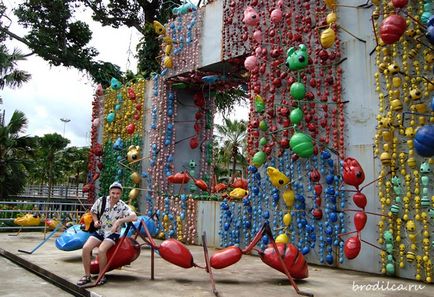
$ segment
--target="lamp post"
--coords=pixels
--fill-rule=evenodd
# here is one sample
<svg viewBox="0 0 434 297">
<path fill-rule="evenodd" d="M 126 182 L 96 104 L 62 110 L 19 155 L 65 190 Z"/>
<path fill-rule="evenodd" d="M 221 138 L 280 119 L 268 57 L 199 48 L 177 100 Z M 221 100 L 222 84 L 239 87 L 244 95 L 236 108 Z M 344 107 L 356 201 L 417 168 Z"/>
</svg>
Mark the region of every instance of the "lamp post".
<svg viewBox="0 0 434 297">
<path fill-rule="evenodd" d="M 60 118 L 60 120 L 64 123 L 63 136 L 64 138 L 65 134 L 65 128 L 67 123 L 71 121 L 70 119 L 64 118 Z"/>
</svg>

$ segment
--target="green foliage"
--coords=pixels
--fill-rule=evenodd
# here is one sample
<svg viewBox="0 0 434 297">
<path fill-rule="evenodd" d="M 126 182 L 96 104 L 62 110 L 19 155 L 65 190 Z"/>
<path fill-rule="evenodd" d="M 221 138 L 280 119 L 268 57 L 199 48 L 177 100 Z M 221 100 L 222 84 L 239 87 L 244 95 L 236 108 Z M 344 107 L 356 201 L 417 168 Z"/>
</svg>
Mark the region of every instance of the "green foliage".
<svg viewBox="0 0 434 297">
<path fill-rule="evenodd" d="M 5 199 L 12 195 L 15 195 L 21 192 L 24 188 L 26 182 L 27 172 L 30 168 L 31 163 L 30 158 L 33 152 L 32 148 L 33 144 L 32 138 L 20 134 L 24 132 L 27 125 L 27 120 L 24 114 L 20 111 L 15 111 L 12 116 L 9 123 L 6 126 L 0 125 L 0 198 Z"/>
<path fill-rule="evenodd" d="M 217 111 L 222 113 L 223 114 L 230 113 L 236 105 L 237 106 L 238 106 L 244 103 L 246 103 L 247 98 L 247 94 L 246 93 L 242 88 L 238 87 L 235 87 L 228 90 L 220 92 L 215 93 L 215 102 Z"/>
<path fill-rule="evenodd" d="M 144 33 L 144 37 L 142 38 L 137 46 L 138 67 L 138 71 L 145 79 L 150 78 L 152 72 L 160 72 L 160 66 L 159 62 L 156 57 L 157 57 L 160 50 L 160 45 L 157 39 L 157 35 L 153 29 L 152 24 L 149 23 L 145 25 Z"/>
<path fill-rule="evenodd" d="M 53 65 L 57 66 L 62 65 L 68 67 L 74 67 L 80 70 L 87 71 L 96 82 L 100 82 L 107 86 L 109 80 L 112 76 L 120 79 L 121 73 L 119 67 L 110 63 L 101 61 L 96 61 L 95 58 L 99 52 L 93 47 L 87 46 L 92 37 L 92 32 L 87 24 L 79 20 L 75 20 L 74 14 L 79 13 L 77 10 L 81 1 L 67 0 L 33 0 L 22 3 L 15 11 L 21 25 L 30 30 L 28 34 L 19 40 L 23 42 L 38 55 Z"/>
<path fill-rule="evenodd" d="M 19 87 L 30 79 L 31 75 L 24 71 L 17 69 L 17 62 L 21 60 L 25 60 L 25 58 L 18 49 L 14 49 L 12 53 L 9 53 L 8 50 L 4 44 L 0 44 L 0 89 L 3 89 L 5 87 L 10 87 L 12 88 Z"/>
<path fill-rule="evenodd" d="M 233 178 L 238 164 L 242 164 L 243 168 L 247 166 L 247 162 L 244 154 L 246 145 L 247 123 L 244 121 L 231 120 L 224 117 L 224 124 L 222 125 L 216 124 L 215 127 L 217 131 L 217 138 L 219 145 L 216 152 L 217 161 L 216 163 L 217 169 L 216 173 L 220 170 L 222 175 L 225 171 L 229 172 L 228 163 L 232 160 L 232 176 Z M 224 170 L 225 166 L 227 170 Z"/>
<path fill-rule="evenodd" d="M 91 18 L 105 26 L 110 26 L 117 28 L 124 26 L 136 29 L 144 35 L 137 49 L 137 55 L 139 59 L 138 72 L 145 78 L 149 78 L 151 73 L 159 70 L 159 64 L 156 59 L 159 51 L 159 43 L 150 25 L 156 18 L 162 23 L 167 22 L 172 7 L 181 4 L 180 0 L 169 1 L 102 0 L 28 0 L 21 3 L 15 11 L 21 25 L 31 30 L 25 37 L 16 36 L 0 23 L 0 34 L 6 34 L 24 43 L 35 53 L 55 66 L 62 65 L 68 67 L 73 67 L 87 72 L 95 82 L 99 82 L 108 87 L 111 76 L 121 80 L 122 74 L 118 66 L 108 62 L 95 60 L 98 54 L 97 49 L 88 45 L 93 33 L 85 22 L 78 20 L 75 16 L 81 13 L 84 8 L 90 8 L 93 14 Z"/>
<path fill-rule="evenodd" d="M 49 193 L 51 193 L 50 188 L 56 183 L 64 180 L 65 172 L 65 166 L 68 161 L 63 159 L 62 158 L 63 151 L 69 143 L 69 140 L 56 133 L 51 134 L 46 134 L 41 137 L 35 137 L 37 150 L 35 161 L 35 170 L 33 176 L 34 182 L 36 178 L 41 183 L 48 183 L 49 189 Z"/>
</svg>

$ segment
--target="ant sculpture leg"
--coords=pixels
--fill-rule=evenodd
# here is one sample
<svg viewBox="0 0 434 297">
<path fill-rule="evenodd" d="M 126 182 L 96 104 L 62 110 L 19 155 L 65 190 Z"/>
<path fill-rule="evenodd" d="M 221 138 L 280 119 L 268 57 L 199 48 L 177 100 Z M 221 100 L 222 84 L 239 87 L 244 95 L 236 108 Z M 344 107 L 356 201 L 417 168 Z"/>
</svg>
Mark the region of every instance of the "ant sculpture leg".
<svg viewBox="0 0 434 297">
<path fill-rule="evenodd" d="M 301 253 L 292 245 L 286 249 L 285 245 L 281 244 L 278 246 L 274 240 L 269 223 L 264 223 L 259 232 L 255 236 L 250 244 L 245 249 L 241 250 L 239 247 L 233 246 L 228 247 L 216 253 L 211 257 L 210 262 L 211 267 L 218 269 L 224 268 L 234 264 L 239 261 L 242 255 L 249 253 L 254 249 L 258 252 L 261 259 L 264 263 L 285 274 L 297 293 L 297 294 L 305 296 L 312 296 L 314 294 L 300 291 L 289 271 L 290 270 L 300 278 L 307 277 L 307 265 Z M 262 239 L 263 235 L 267 235 L 272 245 L 264 251 L 264 252 L 255 248 L 256 244 Z M 294 272 L 295 265 L 296 267 L 302 267 L 303 272 L 301 273 Z M 292 262 L 294 267 L 288 267 L 287 262 Z M 300 259 L 298 262 L 293 259 Z"/>
<path fill-rule="evenodd" d="M 210 275 L 213 289 L 213 293 L 217 296 L 218 294 L 215 288 L 211 269 L 221 269 L 234 264 L 241 259 L 242 254 L 250 253 L 261 239 L 263 235 L 267 235 L 271 243 L 271 247 L 267 248 L 264 252 L 256 249 L 260 256 L 262 261 L 268 265 L 280 271 L 286 275 L 291 284 L 299 295 L 314 297 L 314 294 L 300 291 L 289 271 L 290 269 L 296 278 L 303 278 L 307 277 L 307 264 L 302 255 L 293 245 L 287 247 L 283 244 L 276 245 L 270 227 L 268 223 L 264 223 L 259 232 L 255 236 L 253 240 L 246 248 L 242 250 L 238 247 L 234 246 L 228 247 L 216 253 L 208 260 L 206 244 L 206 239 L 204 250 L 206 263 L 206 267 L 202 267 L 194 263 L 191 253 L 184 244 L 175 239 L 170 239 L 163 241 L 158 247 L 142 219 L 140 228 L 143 227 L 146 234 L 145 236 L 138 232 L 140 237 L 154 249 L 158 250 L 161 257 L 172 264 L 185 268 L 195 267 L 205 269 Z M 293 267 L 288 267 L 287 262 L 292 263 Z M 293 271 L 301 267 L 302 272 Z"/>
</svg>

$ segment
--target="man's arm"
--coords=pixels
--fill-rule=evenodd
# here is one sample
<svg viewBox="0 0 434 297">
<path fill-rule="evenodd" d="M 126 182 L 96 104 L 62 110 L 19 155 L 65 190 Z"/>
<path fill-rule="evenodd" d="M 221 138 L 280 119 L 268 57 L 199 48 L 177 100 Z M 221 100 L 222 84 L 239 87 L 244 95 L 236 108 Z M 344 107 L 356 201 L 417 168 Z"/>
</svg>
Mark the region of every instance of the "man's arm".
<svg viewBox="0 0 434 297">
<path fill-rule="evenodd" d="M 135 221 L 137 218 L 137 216 L 135 212 L 131 212 L 131 214 L 123 218 L 116 220 L 113 225 L 112 228 L 111 232 L 113 233 L 117 232 L 119 228 L 123 223 Z"/>
<path fill-rule="evenodd" d="M 135 212 L 132 212 L 130 215 L 123 218 L 117 220 L 119 224 L 120 225 L 124 223 L 135 221 L 137 218 L 137 216 Z"/>
</svg>

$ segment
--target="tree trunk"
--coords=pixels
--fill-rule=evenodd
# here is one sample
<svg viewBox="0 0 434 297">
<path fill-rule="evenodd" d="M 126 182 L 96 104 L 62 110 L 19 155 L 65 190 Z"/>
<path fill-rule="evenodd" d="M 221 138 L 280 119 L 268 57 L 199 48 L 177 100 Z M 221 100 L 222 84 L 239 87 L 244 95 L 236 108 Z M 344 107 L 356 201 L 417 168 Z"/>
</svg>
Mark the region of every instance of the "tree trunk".
<svg viewBox="0 0 434 297">
<path fill-rule="evenodd" d="M 232 175 L 230 184 L 234 182 L 235 175 L 236 171 L 235 173 L 237 163 L 237 159 L 236 158 L 238 154 L 238 150 L 236 146 L 234 146 L 232 150 L 233 163 L 232 166 Z"/>
</svg>

